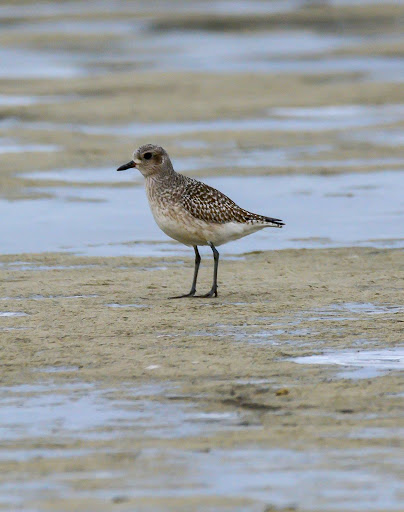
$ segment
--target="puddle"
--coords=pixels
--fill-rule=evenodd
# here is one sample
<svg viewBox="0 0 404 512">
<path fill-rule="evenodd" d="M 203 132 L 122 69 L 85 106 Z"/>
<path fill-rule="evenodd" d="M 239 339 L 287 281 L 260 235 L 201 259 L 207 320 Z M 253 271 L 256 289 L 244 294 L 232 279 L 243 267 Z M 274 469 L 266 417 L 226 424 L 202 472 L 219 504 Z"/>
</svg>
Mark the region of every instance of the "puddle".
<svg viewBox="0 0 404 512">
<path fill-rule="evenodd" d="M 273 166 L 313 166 L 324 165 L 315 161 L 298 161 L 297 159 L 317 154 L 318 152 L 331 149 L 331 145 L 316 145 L 287 148 L 274 148 L 243 150 L 231 146 L 228 151 L 208 157 L 191 157 L 175 158 L 174 163 L 175 169 L 179 172 L 185 172 L 211 168 L 228 167 L 230 159 L 232 168 L 241 168 L 268 167 L 268 161 Z M 63 169 L 48 171 L 37 171 L 18 175 L 25 179 L 48 181 L 61 181 L 67 183 L 106 183 L 111 184 L 116 183 L 121 184 L 130 183 L 143 184 L 142 176 L 132 173 L 116 173 L 114 167 L 102 168 Z M 381 163 L 391 163 L 390 160 L 386 162 L 382 159 Z"/>
<path fill-rule="evenodd" d="M 39 373 L 63 373 L 68 372 L 66 373 L 74 372 L 79 370 L 79 366 L 53 366 L 55 367 L 41 368 L 43 369 L 33 370 Z"/>
<path fill-rule="evenodd" d="M 72 449 L 70 450 L 62 448 L 55 448 L 51 449 L 42 448 L 38 449 L 28 449 L 30 450 L 22 449 L 21 450 L 15 449 L 2 449 L 0 452 L 0 461 L 6 461 L 23 462 L 31 460 L 29 459 L 42 458 L 74 458 L 87 455 L 91 455 L 91 450 L 81 449 Z M 3 503 L 5 499 L 4 490 L 4 484 L 0 484 L 0 503 Z M 24 512 L 34 512 L 32 509 L 24 508 Z"/>
<path fill-rule="evenodd" d="M 346 168 L 367 166 L 368 167 L 384 166 L 387 167 L 393 165 L 404 165 L 404 159 L 395 157 L 388 158 L 358 158 L 335 160 L 307 160 L 299 162 L 293 162 L 289 163 L 289 166 L 300 167 L 323 168 L 327 168 L 331 169 L 336 168 Z"/>
<path fill-rule="evenodd" d="M 27 106 L 40 104 L 51 103 L 56 103 L 62 100 L 62 97 L 50 96 L 38 96 L 30 95 L 32 96 L 24 95 L 10 95 L 0 94 L 0 106 Z M 67 100 L 63 96 L 63 101 Z"/>
<path fill-rule="evenodd" d="M 200 1 L 140 2 L 112 2 L 107 0 L 92 2 L 91 9 L 82 2 L 42 2 L 34 5 L 0 5 L 0 19 L 5 43 L 0 50 L 0 76 L 7 78 L 66 78 L 101 75 L 116 71 L 205 72 L 300 73 L 306 75 L 342 73 L 357 73 L 357 80 L 404 81 L 404 70 L 399 56 L 336 55 L 334 51 L 368 44 L 369 34 L 360 34 L 361 17 L 359 13 L 358 27 L 346 25 L 331 16 L 325 23 L 298 29 L 288 22 L 288 12 L 305 9 L 307 2 L 295 0 L 274 0 L 270 2 L 240 0 L 207 2 Z M 286 13 L 277 30 L 268 18 L 268 28 L 261 23 L 256 27 L 251 17 L 268 15 L 272 13 Z M 379 33 L 372 33 L 372 43 L 390 41 L 394 35 L 389 27 Z M 187 19 L 180 27 L 173 17 L 176 13 L 190 20 L 194 28 L 187 26 Z M 240 27 L 231 26 L 233 16 L 241 21 Z M 18 32 L 27 36 L 20 41 L 15 37 Z M 74 38 L 74 44 L 66 41 L 67 35 Z"/>
<path fill-rule="evenodd" d="M 0 154 L 30 152 L 53 152 L 61 150 L 60 146 L 53 145 L 37 144 L 28 144 L 19 142 L 13 139 L 0 137 Z"/>
<path fill-rule="evenodd" d="M 0 76 L 11 78 L 69 78 L 96 73 L 101 74 L 113 69 L 127 71 L 141 68 L 151 71 L 236 72 L 263 72 L 267 73 L 292 72 L 316 73 L 331 72 L 349 72 L 353 67 L 375 79 L 380 78 L 376 70 L 385 72 L 383 79 L 400 79 L 403 75 L 399 59 L 381 57 L 372 59 L 359 56 L 352 58 L 330 56 L 328 52 L 362 42 L 362 38 L 348 33 L 342 34 L 293 29 L 260 31 L 186 30 L 175 28 L 171 30 L 154 29 L 153 20 L 139 19 L 133 21 L 111 19 L 107 22 L 93 18 L 86 20 L 61 20 L 40 21 L 36 23 L 3 24 L 2 31 L 7 35 L 12 35 L 17 30 L 33 34 L 74 34 L 78 37 L 103 35 L 109 38 L 110 45 L 103 40 L 97 51 L 67 45 L 53 50 L 38 48 L 3 47 L 0 51 L 0 60 L 4 63 Z"/>
<path fill-rule="evenodd" d="M 404 114 L 404 104 L 384 104 L 382 105 L 349 105 L 330 107 L 302 108 L 277 108 L 269 109 L 267 117 L 251 119 L 218 119 L 206 121 L 193 121 L 150 123 L 133 123 L 122 125 L 92 125 L 21 121 L 9 118 L 2 121 L 2 126 L 50 131 L 63 131 L 76 132 L 94 135 L 136 136 L 140 137 L 153 136 L 164 136 L 210 132 L 270 131 L 319 132 L 326 130 L 347 130 L 347 128 L 356 128 L 381 125 L 401 121 Z"/>
<path fill-rule="evenodd" d="M 84 265 L 40 265 L 35 263 L 25 262 L 16 262 L 4 263 L 0 262 L 0 267 L 8 271 L 33 271 L 56 270 L 61 270 L 80 269 L 93 268 L 97 266 L 92 264 Z"/>
<path fill-rule="evenodd" d="M 320 34 L 313 31 L 291 29 L 287 30 L 251 31 L 227 31 L 182 30 L 177 27 L 172 30 L 160 30 L 146 31 L 143 35 L 142 39 L 135 44 L 146 58 L 137 55 L 138 62 L 143 61 L 151 70 L 184 70 L 198 72 L 246 72 L 251 71 L 272 73 L 276 70 L 276 62 L 281 64 L 282 72 L 286 69 L 292 71 L 301 69 L 297 57 L 305 57 L 318 56 L 335 49 L 347 46 L 361 39 L 351 35 L 345 35 L 346 39 L 337 33 L 332 34 L 324 32 Z M 320 59 L 323 66 L 331 67 L 327 61 Z M 126 47 L 133 49 L 134 45 L 131 41 Z M 155 51 L 159 48 L 165 51 L 159 54 Z"/>
<path fill-rule="evenodd" d="M 219 502 L 213 510 L 231 510 L 237 512 L 258 512 L 268 508 L 295 510 L 299 507 L 319 512 L 340 510 L 370 512 L 382 510 L 396 510 L 400 509 L 402 484 L 399 475 L 400 463 L 396 449 L 326 450 L 296 451 L 289 449 L 260 449 L 253 446 L 235 450 L 215 449 L 205 453 L 192 451 L 147 448 L 136 454 L 136 463 L 119 471 L 108 470 L 79 471 L 67 473 L 57 472 L 38 477 L 29 483 L 20 479 L 11 484 L 0 486 L 0 496 L 4 497 L 11 494 L 27 499 L 55 500 L 58 496 L 70 499 L 76 503 L 79 499 L 91 498 L 114 502 L 118 495 L 123 503 L 130 499 L 143 501 L 159 499 L 168 504 L 196 499 L 203 509 L 212 509 L 204 503 L 211 504 L 213 499 Z M 84 490 L 80 483 L 84 478 L 89 482 L 91 490 Z M 71 457 L 78 452 L 69 449 L 67 457 Z M 135 457 L 135 452 L 129 449 L 127 455 Z M 380 459 L 384 460 L 383 471 L 380 465 Z M 100 485 L 100 480 L 105 479 L 105 485 Z M 241 499 L 242 506 L 234 505 Z M 61 451 L 55 449 L 52 457 Z M 20 451 L 21 460 L 26 460 Z M 182 485 L 177 485 L 180 477 Z"/>
<path fill-rule="evenodd" d="M 332 352 L 316 355 L 293 358 L 291 361 L 302 364 L 331 365 L 343 366 L 348 369 L 338 375 L 343 378 L 371 378 L 384 375 L 391 371 L 397 371 L 404 370 L 404 346 L 389 349 L 371 350 L 367 351 L 359 350 L 353 350 Z"/>
<path fill-rule="evenodd" d="M 0 388 L 0 433 L 2 440 L 0 460 L 7 463 L 30 462 L 36 459 L 75 459 L 77 467 L 51 471 L 37 472 L 28 466 L 23 480 L 10 470 L 0 482 L 0 502 L 20 508 L 29 503 L 54 503 L 63 498 L 65 505 L 87 498 L 113 501 L 118 495 L 123 499 L 162 499 L 164 503 L 193 498 L 203 505 L 205 499 L 221 500 L 215 510 L 235 510 L 257 512 L 270 504 L 277 507 L 296 507 L 319 511 L 350 510 L 374 511 L 398 509 L 402 484 L 398 477 L 400 461 L 396 448 L 375 448 L 363 447 L 359 450 L 343 450 L 317 449 L 304 450 L 259 448 L 253 445 L 229 450 L 217 448 L 199 451 L 183 448 L 147 447 L 139 449 L 139 443 L 131 444 L 131 439 L 152 438 L 169 440 L 191 436 L 206 437 L 220 430 L 229 431 L 247 427 L 237 412 L 201 412 L 190 402 L 181 402 L 181 396 L 169 394 L 176 389 L 173 384 L 167 390 L 167 383 L 151 383 L 147 385 L 124 385 L 118 389 L 100 388 L 91 384 L 75 382 L 58 386 L 49 381 L 33 385 L 27 384 Z M 86 457 L 101 453 L 122 456 L 122 445 L 128 462 L 118 469 L 107 464 L 101 469 L 80 469 Z M 61 367 L 40 370 L 45 372 L 76 371 L 76 367 Z M 380 437 L 379 432 L 357 432 L 367 438 Z M 234 499 L 243 499 L 243 508 L 234 508 Z M 258 379 L 247 383 L 268 383 L 267 379 Z M 90 441 L 102 441 L 92 447 Z M 166 400 L 174 395 L 177 400 Z"/>
<path fill-rule="evenodd" d="M 54 295 L 44 296 L 39 294 L 37 295 L 33 295 L 26 297 L 0 297 L 0 301 L 17 301 L 36 300 L 34 301 L 41 300 L 67 299 L 88 298 L 94 298 L 99 296 L 95 294 L 83 295 L 74 295 L 68 296 L 58 295 Z"/>
<path fill-rule="evenodd" d="M 3 46 L 0 49 L 0 61 L 2 64 L 0 68 L 0 78 L 5 79 L 17 79 L 56 78 L 60 79 L 67 78 L 73 78 L 83 74 L 79 64 L 82 60 L 70 54 L 61 52 L 53 51 L 35 50 L 31 48 L 7 48 Z"/>
<path fill-rule="evenodd" d="M 278 107 L 269 109 L 268 113 L 282 117 L 300 119 L 302 118 L 321 121 L 322 120 L 334 120 L 335 123 L 341 123 L 344 127 L 357 126 L 358 118 L 365 116 L 368 122 L 372 122 L 377 123 L 385 121 L 385 116 L 391 115 L 396 105 L 381 104 L 379 105 L 351 105 L 332 105 L 312 107 Z M 403 112 L 404 105 L 396 104 L 400 105 L 399 110 Z"/>
<path fill-rule="evenodd" d="M 293 510 L 301 507 L 308 510 L 361 510 L 365 511 L 387 509 L 399 506 L 400 482 L 396 474 L 384 475 L 380 472 L 374 471 L 372 463 L 382 454 L 382 450 L 363 450 L 363 464 L 357 463 L 361 456 L 361 451 L 320 451 L 302 452 L 278 449 L 271 450 L 250 448 L 229 451 L 223 450 L 213 450 L 208 453 L 165 452 L 165 458 L 161 459 L 161 453 L 153 449 L 142 452 L 138 463 L 147 468 L 137 481 L 139 488 L 128 493 L 138 498 L 152 495 L 172 497 L 191 496 L 241 497 L 256 502 L 253 509 L 247 505 L 241 510 L 263 510 L 256 508 L 260 501 L 262 507 L 266 503 L 278 507 L 289 507 Z M 386 457 L 396 470 L 399 466 L 394 450 L 387 450 Z M 175 476 L 180 471 L 183 478 L 181 488 L 175 489 Z M 160 473 L 157 480 L 153 474 L 156 470 Z M 162 466 L 160 471 L 157 469 L 159 462 Z M 152 489 L 147 487 L 152 480 Z"/>
<path fill-rule="evenodd" d="M 350 433 L 348 437 L 355 439 L 389 439 L 398 438 L 402 439 L 404 436 L 404 428 L 396 427 L 397 428 L 375 427 L 367 427 Z"/>
<path fill-rule="evenodd" d="M 246 324 L 238 326 L 234 325 L 219 324 L 215 326 L 216 330 L 209 331 L 205 330 L 195 331 L 189 335 L 199 337 L 228 337 L 240 342 L 244 342 L 266 346 L 283 346 L 292 345 L 301 347 L 312 346 L 313 336 L 318 338 L 314 341 L 318 347 L 325 347 L 327 342 L 317 337 L 321 335 L 321 331 L 314 330 L 316 326 L 311 327 L 296 327 L 305 322 L 339 322 L 363 320 L 363 315 L 399 314 L 404 311 L 404 306 L 400 306 L 388 304 L 358 303 L 333 304 L 325 308 L 317 308 L 290 316 L 285 317 L 282 322 L 274 322 L 272 318 L 262 317 L 257 317 L 258 324 Z M 370 345 L 374 346 L 375 340 L 359 338 L 353 342 L 353 346 L 357 346 L 361 349 Z M 230 303 L 222 303 L 214 307 L 226 306 Z M 348 311 L 353 315 L 348 317 L 344 313 Z M 210 305 L 202 303 L 201 306 Z M 245 303 L 232 303 L 236 305 Z M 311 356 L 315 358 L 324 356 Z"/>
<path fill-rule="evenodd" d="M 313 75 L 317 74 L 334 73 L 362 73 L 361 81 L 383 81 L 402 82 L 404 79 L 404 73 L 403 68 L 400 64 L 401 59 L 397 57 L 367 57 L 363 56 L 341 57 L 335 57 L 325 54 L 323 59 L 314 59 L 279 60 L 269 61 L 259 67 L 257 65 L 258 71 L 264 71 L 268 73 L 300 73 L 304 74 L 309 73 Z"/>
<path fill-rule="evenodd" d="M 285 167 L 304 168 L 348 168 L 364 166 L 373 167 L 378 167 L 382 166 L 387 168 L 392 165 L 404 165 L 404 158 L 362 158 L 335 160 L 314 160 L 309 158 L 320 152 L 331 148 L 331 146 L 313 146 L 275 149 L 275 148 L 248 150 L 233 149 L 210 157 L 193 157 L 175 158 L 174 163 L 175 168 L 179 173 L 216 168 L 228 168 L 230 160 L 232 168 Z M 114 168 L 107 168 L 63 169 L 48 171 L 37 171 L 18 175 L 24 179 L 44 181 L 58 181 L 68 184 L 76 183 L 115 184 L 131 184 L 142 185 L 144 180 L 141 176 L 131 173 L 114 174 Z"/>
<path fill-rule="evenodd" d="M 369 315 L 392 314 L 400 313 L 404 311 L 404 306 L 399 305 L 366 303 L 343 303 L 341 304 L 332 304 L 323 308 L 315 308 L 298 315 L 297 324 L 304 320 L 305 321 L 313 322 L 320 321 L 353 321 L 362 319 L 359 315 L 364 314 Z M 345 316 L 347 312 L 357 316 Z"/>
<path fill-rule="evenodd" d="M 384 146 L 404 146 L 404 131 L 401 129 L 391 129 L 381 130 L 379 129 L 375 131 L 362 131 L 356 134 L 352 134 L 352 137 L 356 140 L 363 141 L 374 144 Z M 350 136 L 351 139 L 351 133 Z"/>
<path fill-rule="evenodd" d="M 127 14 L 150 13 L 153 9 L 148 2 L 137 2 L 133 4 L 125 2 L 113 2 L 102 0 L 94 0 L 90 6 L 82 2 L 73 0 L 54 3 L 46 1 L 37 2 L 33 4 L 13 4 L 9 1 L 0 6 L 0 18 L 34 18 L 43 17 L 56 18 L 60 16 L 83 14 L 106 13 L 112 12 Z M 261 14 L 286 11 L 300 8 L 303 0 L 272 0 L 268 3 L 257 0 L 222 0 L 207 4 L 200 0 L 189 1 L 185 0 L 179 0 L 175 2 L 160 1 L 156 3 L 162 11 L 172 12 L 228 14 Z M 363 5 L 375 3 L 391 3 L 391 0 L 333 0 L 333 5 Z M 89 19 L 88 24 L 94 23 L 94 19 Z"/>
<path fill-rule="evenodd" d="M 268 329 L 257 332 L 250 333 L 246 333 L 241 335 L 237 334 L 235 336 L 237 340 L 242 341 L 248 341 L 248 343 L 257 344 L 266 344 L 275 345 L 280 344 L 271 338 L 273 338 L 280 335 L 285 333 L 285 329 Z"/>
<path fill-rule="evenodd" d="M 240 326 L 232 325 L 216 325 L 216 330 L 209 331 L 205 330 L 195 331 L 189 334 L 192 337 L 213 337 L 217 338 L 221 337 L 230 338 L 238 342 L 245 342 L 258 345 L 267 346 L 274 346 L 297 345 L 301 347 L 312 344 L 309 339 L 307 343 L 303 343 L 301 339 L 295 339 L 317 334 L 317 332 L 307 329 L 288 329 L 292 323 L 288 322 L 286 327 L 282 329 L 268 328 L 256 331 L 252 329 L 263 326 L 251 325 L 253 324 Z M 288 340 L 276 338 L 281 335 L 289 335 L 293 338 Z M 323 342 L 316 340 L 316 345 L 322 345 Z M 170 337 L 170 335 L 162 335 L 158 337 Z M 225 303 L 217 306 L 225 306 L 230 303 Z M 209 305 L 201 303 L 202 306 Z M 273 328 L 276 325 L 272 324 Z"/>
<path fill-rule="evenodd" d="M 365 314 L 373 315 L 404 312 L 404 305 L 379 304 L 369 303 L 346 303 L 342 304 L 338 304 L 330 306 L 331 309 L 338 310 L 346 310 L 358 314 L 364 313 Z"/>
<path fill-rule="evenodd" d="M 0 76 L 15 78 L 69 78 L 94 74 L 104 74 L 112 70 L 127 71 L 141 69 L 150 71 L 229 72 L 292 73 L 316 74 L 325 73 L 361 73 L 366 80 L 403 81 L 404 73 L 400 58 L 384 56 L 333 56 L 329 52 L 366 41 L 362 37 L 347 32 L 343 33 L 309 30 L 297 30 L 290 27 L 286 30 L 233 31 L 217 30 L 183 30 L 177 27 L 165 30 L 154 29 L 152 20 L 132 21 L 110 19 L 107 23 L 93 18 L 85 21 L 53 20 L 36 24 L 25 23 L 9 28 L 3 25 L 2 30 L 12 35 L 15 30 L 21 30 L 27 33 L 58 34 L 72 33 L 79 37 L 103 34 L 110 39 L 110 45 L 100 45 L 98 51 L 68 47 L 51 51 L 38 48 L 3 47 L 0 51 L 0 59 L 4 64 Z"/>
<path fill-rule="evenodd" d="M 105 183 L 109 184 L 118 183 L 137 183 L 141 184 L 142 180 L 140 176 L 135 176 L 131 173 L 120 173 L 124 175 L 121 181 L 119 174 L 114 172 L 114 168 L 109 167 L 107 168 L 94 168 L 72 169 L 63 169 L 48 171 L 41 171 L 18 174 L 21 178 L 33 180 L 58 181 L 69 183 Z"/>
<path fill-rule="evenodd" d="M 0 410 L 0 434 L 3 443 L 31 438 L 49 438 L 54 440 L 62 438 L 89 440 L 98 440 L 115 439 L 122 436 L 167 439 L 192 436 L 209 435 L 220 429 L 237 429 L 242 419 L 236 412 L 201 412 L 191 402 L 166 401 L 165 397 L 169 397 L 169 387 L 165 384 L 136 387 L 126 386 L 119 389 L 98 389 L 89 384 L 75 383 L 71 385 L 57 386 L 52 384 L 33 386 L 26 385 L 0 388 L 1 405 Z M 156 395 L 161 397 L 161 401 L 152 400 Z M 51 371 L 66 371 L 57 369 Z M 33 416 L 37 421 L 32 422 Z"/>
<path fill-rule="evenodd" d="M 23 312 L 7 312 L 9 311 L 4 312 L 0 311 L 0 317 L 19 317 L 28 316 L 28 314 Z"/>
<path fill-rule="evenodd" d="M 109 303 L 111 304 L 106 304 L 107 307 L 114 308 L 148 308 L 151 307 L 146 305 L 140 304 L 127 304 Z"/>
<path fill-rule="evenodd" d="M 403 247 L 402 228 L 404 221 L 404 205 L 401 192 L 404 185 L 404 172 L 400 171 L 329 176 L 309 175 L 283 176 L 229 177 L 205 178 L 205 182 L 221 190 L 246 209 L 278 217 L 287 222 L 283 230 L 264 230 L 246 238 L 224 245 L 220 254 L 241 254 L 259 250 L 352 246 Z M 0 235 L 3 253 L 68 251 L 97 256 L 127 255 L 144 256 L 184 255 L 190 252 L 184 245 L 172 243 L 157 227 L 151 215 L 143 187 L 125 188 L 52 187 L 42 189 L 47 193 L 53 194 L 55 198 L 18 201 L 0 200 L 0 218 L 7 218 L 7 223 L 0 223 Z M 204 258 L 211 258 L 209 250 L 202 248 Z M 72 195 L 80 201 L 71 202 Z M 29 265 L 32 270 L 41 268 Z M 50 266 L 48 270 L 60 268 Z"/>
<path fill-rule="evenodd" d="M 110 12 L 127 14 L 150 13 L 154 8 L 147 2 L 137 2 L 133 4 L 125 2 L 112 2 L 96 0 L 89 6 L 82 2 L 74 1 L 53 3 L 47 2 L 39 2 L 34 5 L 29 4 L 5 5 L 0 6 L 0 17 L 9 18 L 35 18 L 44 16 L 54 18 L 64 15 L 106 13 Z M 282 12 L 298 7 L 300 0 L 272 0 L 268 3 L 257 0 L 251 0 L 247 3 L 243 0 L 221 0 L 212 4 L 201 1 L 191 1 L 184 0 L 173 2 L 155 2 L 163 10 L 168 8 L 172 12 L 188 13 L 243 14 L 264 14 L 270 12 Z M 100 20 L 90 19 L 86 23 L 90 31 L 95 25 L 99 31 L 108 24 Z M 71 21 L 67 27 L 73 31 L 80 31 L 82 22 L 78 21 Z M 341 3 L 341 0 L 334 0 L 335 3 Z M 58 26 L 57 20 L 54 25 Z"/>
</svg>

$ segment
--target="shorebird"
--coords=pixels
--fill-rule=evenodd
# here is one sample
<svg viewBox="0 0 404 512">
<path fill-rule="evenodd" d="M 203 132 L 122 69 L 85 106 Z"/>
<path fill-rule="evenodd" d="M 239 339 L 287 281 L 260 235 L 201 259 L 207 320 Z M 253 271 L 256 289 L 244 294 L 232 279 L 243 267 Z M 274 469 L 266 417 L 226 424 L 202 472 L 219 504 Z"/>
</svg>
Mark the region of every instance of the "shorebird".
<svg viewBox="0 0 404 512">
<path fill-rule="evenodd" d="M 133 154 L 133 159 L 116 170 L 122 171 L 132 168 L 137 168 L 145 178 L 146 191 L 149 203 L 154 219 L 162 231 L 170 237 L 188 246 L 193 246 L 195 254 L 195 262 L 193 279 L 190 292 L 185 294 L 169 298 L 195 297 L 197 279 L 201 258 L 197 246 L 210 246 L 213 252 L 214 262 L 213 284 L 211 290 L 206 294 L 197 297 L 217 297 L 217 281 L 219 254 L 216 247 L 233 240 L 238 239 L 264 228 L 269 227 L 281 228 L 284 224 L 281 220 L 253 213 L 243 209 L 228 197 L 216 189 L 196 180 L 175 172 L 168 153 L 161 147 L 153 144 L 149 144 L 139 147 Z"/>
</svg>

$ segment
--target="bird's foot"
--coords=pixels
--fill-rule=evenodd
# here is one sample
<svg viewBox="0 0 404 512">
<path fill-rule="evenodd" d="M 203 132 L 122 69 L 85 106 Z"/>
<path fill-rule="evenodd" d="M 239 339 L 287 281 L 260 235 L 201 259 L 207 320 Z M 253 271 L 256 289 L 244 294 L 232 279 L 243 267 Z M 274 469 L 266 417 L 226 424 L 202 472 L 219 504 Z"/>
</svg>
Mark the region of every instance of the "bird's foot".
<svg viewBox="0 0 404 512">
<path fill-rule="evenodd" d="M 212 288 L 208 293 L 203 295 L 195 296 L 197 298 L 209 298 L 216 297 L 218 296 L 217 287 L 212 287 Z"/>
<path fill-rule="evenodd" d="M 177 296 L 168 297 L 168 299 L 176 299 L 190 297 L 194 297 L 196 292 L 196 289 L 191 289 L 191 291 L 187 294 L 185 294 Z"/>
</svg>

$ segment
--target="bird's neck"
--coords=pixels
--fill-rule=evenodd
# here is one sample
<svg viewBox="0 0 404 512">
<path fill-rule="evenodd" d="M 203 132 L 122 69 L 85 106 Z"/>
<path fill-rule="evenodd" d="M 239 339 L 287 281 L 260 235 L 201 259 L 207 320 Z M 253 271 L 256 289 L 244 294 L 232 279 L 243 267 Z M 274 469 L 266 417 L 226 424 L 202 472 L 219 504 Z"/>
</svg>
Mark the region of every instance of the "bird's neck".
<svg viewBox="0 0 404 512">
<path fill-rule="evenodd" d="M 156 188 L 163 188 L 168 186 L 172 186 L 172 184 L 177 182 L 181 176 L 175 172 L 173 168 L 166 168 L 165 170 L 154 174 L 152 174 L 146 177 L 146 186 Z"/>
<path fill-rule="evenodd" d="M 164 205 L 172 200 L 172 190 L 178 190 L 179 183 L 181 180 L 181 176 L 173 170 L 168 170 L 148 176 L 145 181 L 146 192 L 151 205 L 156 204 Z"/>
</svg>

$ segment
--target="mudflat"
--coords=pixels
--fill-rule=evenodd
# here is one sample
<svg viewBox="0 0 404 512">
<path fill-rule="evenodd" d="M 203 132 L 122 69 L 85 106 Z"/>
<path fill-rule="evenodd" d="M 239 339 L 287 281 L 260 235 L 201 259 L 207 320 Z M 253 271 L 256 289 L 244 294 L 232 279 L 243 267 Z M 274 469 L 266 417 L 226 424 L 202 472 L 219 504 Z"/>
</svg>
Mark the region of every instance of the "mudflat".
<svg viewBox="0 0 404 512">
<path fill-rule="evenodd" d="M 239 511 L 398 511 L 403 509 L 402 462 L 399 450 L 403 435 L 403 239 L 397 228 L 403 215 L 399 192 L 403 179 L 403 41 L 399 22 L 404 8 L 398 4 L 357 2 L 353 5 L 276 2 L 220 2 L 217 8 L 202 2 L 162 2 L 156 10 L 147 2 L 91 2 L 55 2 L 44 4 L 19 1 L 1 6 L 0 133 L 0 436 L 0 510 Z M 140 195 L 141 176 L 114 173 L 137 146 L 151 142 L 165 146 L 177 170 L 202 179 L 239 178 L 222 185 L 244 192 L 240 206 L 255 196 L 263 213 L 286 220 L 283 231 L 261 233 L 220 249 L 219 298 L 170 300 L 166 297 L 189 291 L 193 269 L 193 253 L 148 232 L 154 226 Z M 210 251 L 204 251 L 197 292 L 204 293 L 211 287 L 212 261 Z M 251 251 L 253 241 L 273 240 L 274 247 L 295 247 L 270 251 Z M 303 218 L 311 232 L 295 233 Z M 272 189 L 284 174 L 282 193 Z M 330 228 L 316 232 L 319 221 Z"/>
<path fill-rule="evenodd" d="M 2 386 L 9 390 L 8 395 L 34 409 L 39 392 L 55 404 L 70 394 L 77 401 L 104 392 L 110 404 L 140 413 L 112 426 L 107 416 L 86 431 L 74 435 L 64 419 L 55 431 L 25 432 L 23 436 L 10 436 L 8 428 L 1 452 L 28 450 L 26 457 L 16 460 L 1 459 L 3 482 L 13 481 L 20 473 L 38 481 L 56 473 L 58 485 L 72 485 L 71 494 L 53 499 L 51 490 L 35 496 L 33 506 L 71 510 L 94 508 L 107 510 L 114 500 L 124 507 L 141 506 L 145 511 L 159 506 L 169 510 L 183 510 L 204 505 L 226 510 L 261 502 L 250 496 L 203 496 L 198 489 L 186 496 L 174 491 L 176 478 L 182 478 L 182 471 L 198 472 L 200 455 L 221 459 L 232 452 L 236 460 L 242 450 L 260 449 L 263 454 L 284 450 L 287 461 L 290 453 L 323 458 L 318 471 L 346 471 L 337 459 L 348 453 L 352 464 L 371 465 L 373 474 L 384 474 L 391 483 L 399 480 L 399 469 L 392 454 L 400 441 L 403 374 L 382 368 L 375 376 L 365 363 L 355 365 L 355 356 L 381 351 L 394 360 L 396 347 L 402 342 L 404 305 L 402 299 L 404 261 L 402 251 L 367 248 L 279 251 L 251 254 L 221 263 L 218 299 L 167 300 L 168 295 L 184 291 L 192 274 L 192 260 L 135 258 L 83 258 L 62 254 L 1 256 L 1 279 L 8 296 L 1 298 L 1 312 L 15 315 L 1 318 Z M 147 401 L 148 407 L 162 408 L 159 427 L 140 417 Z M 316 354 L 329 354 L 330 365 L 300 364 L 295 359 Z M 340 353 L 350 354 L 352 367 L 332 365 L 332 356 Z M 139 495 L 133 492 L 132 482 L 149 478 L 150 491 Z M 202 269 L 199 290 L 210 287 L 210 261 Z M 200 411 L 188 420 L 181 408 Z M 29 456 L 37 450 L 53 456 Z M 174 471 L 175 481 L 168 480 L 166 471 Z M 295 471 L 303 471 L 301 460 L 296 461 Z M 178 433 L 171 424 L 176 417 Z M 385 449 L 387 460 L 378 456 Z M 256 472 L 244 466 L 243 473 Z M 161 499 L 156 488 L 163 486 Z M 84 481 L 78 475 L 89 474 Z M 83 414 L 91 414 L 91 406 Z M 102 484 L 97 475 L 103 473 Z"/>
</svg>

